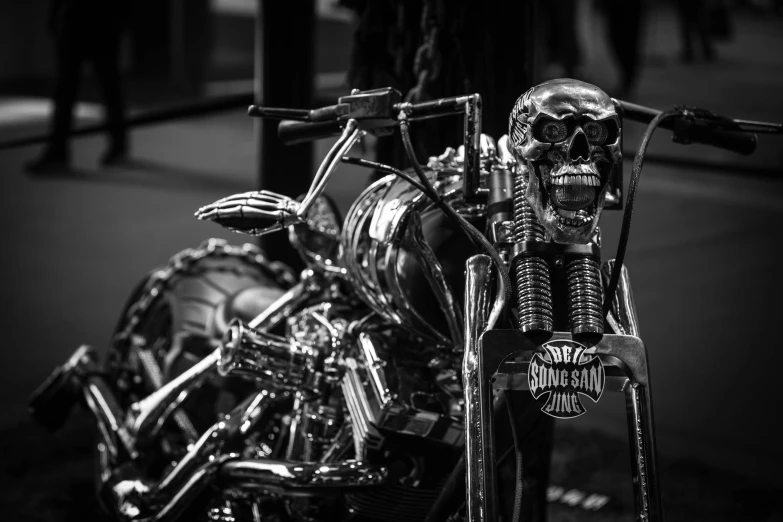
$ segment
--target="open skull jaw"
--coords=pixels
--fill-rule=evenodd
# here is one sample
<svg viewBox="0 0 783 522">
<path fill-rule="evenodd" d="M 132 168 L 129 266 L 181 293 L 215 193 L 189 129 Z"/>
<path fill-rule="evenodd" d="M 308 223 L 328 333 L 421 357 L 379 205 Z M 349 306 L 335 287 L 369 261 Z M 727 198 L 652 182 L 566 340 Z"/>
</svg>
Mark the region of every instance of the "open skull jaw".
<svg viewBox="0 0 783 522">
<path fill-rule="evenodd" d="M 526 197 L 535 211 L 539 220 L 556 243 L 585 244 L 590 241 L 600 218 L 612 163 L 601 153 L 594 155 L 590 161 L 579 159 L 575 161 L 566 161 L 559 152 L 552 151 L 542 160 L 532 162 Z"/>
</svg>

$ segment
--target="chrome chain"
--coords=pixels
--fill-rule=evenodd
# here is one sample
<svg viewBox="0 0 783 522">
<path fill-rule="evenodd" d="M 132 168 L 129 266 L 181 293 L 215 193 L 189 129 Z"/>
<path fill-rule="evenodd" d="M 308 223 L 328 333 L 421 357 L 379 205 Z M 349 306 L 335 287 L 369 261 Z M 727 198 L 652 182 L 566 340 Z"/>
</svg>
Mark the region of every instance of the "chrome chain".
<svg viewBox="0 0 783 522">
<path fill-rule="evenodd" d="M 413 69 L 417 84 L 409 90 L 405 101 L 415 103 L 431 100 L 432 96 L 429 92 L 429 87 L 440 75 L 442 67 L 442 57 L 438 47 L 439 30 L 438 25 L 438 16 L 435 6 L 435 0 L 424 0 L 422 9 L 421 24 L 421 30 L 423 37 L 423 42 L 416 52 L 414 60 Z"/>
<path fill-rule="evenodd" d="M 209 256 L 222 257 L 234 257 L 246 260 L 252 265 L 259 267 L 273 278 L 277 284 L 284 288 L 288 288 L 296 284 L 297 278 L 292 270 L 284 264 L 276 261 L 270 261 L 259 247 L 253 244 L 247 243 L 241 246 L 231 245 L 222 239 L 210 238 L 194 249 L 188 248 L 172 256 L 166 266 L 154 272 L 147 280 L 142 293 L 142 297 L 131 305 L 126 313 L 126 321 L 125 328 L 115 335 L 114 342 L 129 339 L 134 329 L 148 310 L 162 295 L 166 287 L 174 276 L 187 272 L 198 261 Z"/>
</svg>

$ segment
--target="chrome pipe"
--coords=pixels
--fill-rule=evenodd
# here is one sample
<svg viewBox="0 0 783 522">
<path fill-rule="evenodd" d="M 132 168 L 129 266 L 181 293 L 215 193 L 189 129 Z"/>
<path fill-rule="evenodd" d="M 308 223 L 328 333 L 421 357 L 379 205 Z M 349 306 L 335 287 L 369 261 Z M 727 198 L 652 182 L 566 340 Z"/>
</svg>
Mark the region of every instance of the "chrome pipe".
<svg viewBox="0 0 783 522">
<path fill-rule="evenodd" d="M 610 325 L 615 333 L 640 337 L 639 324 L 628 271 L 627 268 L 623 265 L 613 300 L 607 317 L 607 321 Z M 615 260 L 613 259 L 603 263 L 601 270 L 605 286 L 607 285 L 615 265 Z"/>
<path fill-rule="evenodd" d="M 437 299 L 439 306 L 445 317 L 453 345 L 459 351 L 464 345 L 462 334 L 463 322 L 462 312 L 446 279 L 442 266 L 434 252 L 426 240 L 423 233 L 420 213 L 415 211 L 410 213 L 402 244 L 404 248 L 412 253 L 420 264 L 427 280 Z"/>
<path fill-rule="evenodd" d="M 128 413 L 127 426 L 137 440 L 146 439 L 154 436 L 168 417 L 187 397 L 194 390 L 215 373 L 220 356 L 220 349 L 216 349 L 193 366 L 162 387 L 143 399 L 131 405 Z"/>
<path fill-rule="evenodd" d="M 481 168 L 480 153 L 482 122 L 482 100 L 480 94 L 473 94 L 465 97 L 464 114 L 464 129 L 463 144 L 465 149 L 464 154 L 463 196 L 469 204 L 485 196 L 481 193 L 480 182 Z"/>
<path fill-rule="evenodd" d="M 630 445 L 634 479 L 633 484 L 637 520 L 653 522 L 660 522 L 663 518 L 663 514 L 657 469 L 657 456 L 652 405 L 648 388 L 637 383 L 631 383 L 625 390 Z"/>
<path fill-rule="evenodd" d="M 384 485 L 388 478 L 388 470 L 384 467 L 351 460 L 334 463 L 311 463 L 262 460 L 232 460 L 226 462 L 220 467 L 219 476 L 221 480 L 241 483 L 246 486 L 242 489 L 255 488 L 266 491 L 284 493 L 306 493 L 311 494 L 342 493 L 345 488 L 367 487 Z"/>
<path fill-rule="evenodd" d="M 288 394 L 263 390 L 244 401 L 221 420 L 207 430 L 188 453 L 167 476 L 160 481 L 154 492 L 154 498 L 171 499 L 160 508 L 156 520 L 166 520 L 187 505 L 183 500 L 194 498 L 213 477 L 221 463 L 230 458 L 234 458 L 238 455 L 232 451 L 227 451 L 226 447 L 232 440 L 245 437 L 249 431 L 271 404 L 288 399 Z"/>
<path fill-rule="evenodd" d="M 262 331 L 252 331 L 238 319 L 234 319 L 230 324 L 219 350 L 218 372 L 223 376 L 233 375 L 253 378 L 277 386 L 292 390 L 296 390 L 306 385 L 309 378 L 316 369 L 320 353 L 318 349 L 304 344 Z"/>
<path fill-rule="evenodd" d="M 294 395 L 294 403 L 290 420 L 285 457 L 286 461 L 305 460 L 309 460 L 310 454 L 312 448 L 307 438 L 306 431 L 307 417 L 305 411 L 308 407 L 303 391 L 297 391 Z"/>
<path fill-rule="evenodd" d="M 466 278 L 464 316 L 464 337 L 465 345 L 462 372 L 465 401 L 465 414 L 466 440 L 465 444 L 467 492 L 466 504 L 468 522 L 476 522 L 496 520 L 493 501 L 494 491 L 490 486 L 495 481 L 488 481 L 486 476 L 487 464 L 484 460 L 487 450 L 486 445 L 492 443 L 487 438 L 487 422 L 492 420 L 481 414 L 483 410 L 479 361 L 479 341 L 486 328 L 488 317 L 490 276 L 492 263 L 491 258 L 485 255 L 474 255 L 466 261 Z"/>
<path fill-rule="evenodd" d="M 221 350 L 217 349 L 171 381 L 145 398 L 131 405 L 126 423 L 131 434 L 138 440 L 153 436 L 168 417 L 187 397 L 190 393 L 215 374 L 221 355 Z M 305 270 L 302 274 L 302 281 L 284 294 L 251 322 L 258 329 L 268 329 L 273 327 L 290 314 L 293 309 L 320 289 L 320 285 L 312 279 L 313 271 Z"/>
<path fill-rule="evenodd" d="M 364 133 L 360 130 L 358 122 L 353 119 L 349 119 L 346 123 L 341 136 L 335 143 L 328 153 L 316 172 L 312 183 L 306 195 L 300 204 L 296 214 L 299 219 L 305 220 L 308 212 L 317 198 L 324 190 L 329 180 L 342 160 L 342 157 L 351 149 Z"/>
<path fill-rule="evenodd" d="M 160 389 L 164 385 L 163 373 L 155 358 L 151 350 L 142 346 L 133 346 L 137 351 L 137 355 L 141 364 L 141 369 L 151 386 L 156 390 Z M 199 435 L 185 411 L 180 409 L 174 412 L 172 416 L 175 422 L 179 427 L 186 438 L 189 444 L 194 442 L 198 439 Z"/>
<path fill-rule="evenodd" d="M 135 440 L 122 421 L 125 415 L 108 385 L 102 377 L 92 376 L 86 378 L 82 386 L 82 390 L 87 406 L 96 418 L 98 428 L 111 456 L 116 459 L 119 455 L 119 450 L 115 442 L 115 435 L 131 458 L 136 458 L 137 454 L 135 450 Z"/>
<path fill-rule="evenodd" d="M 237 487 L 289 493 L 320 494 L 331 491 L 341 493 L 347 488 L 383 485 L 389 474 L 385 467 L 366 464 L 358 461 L 347 461 L 332 463 L 298 462 L 271 460 L 238 459 L 233 443 L 243 440 L 270 405 L 290 398 L 289 394 L 264 390 L 250 397 L 204 433 L 197 443 L 161 481 L 157 483 L 144 480 L 141 472 L 128 464 L 116 469 L 111 469 L 105 444 L 99 444 L 102 485 L 100 493 L 102 501 L 123 521 L 144 521 L 172 522 L 211 484 L 217 479 L 234 482 Z"/>
<path fill-rule="evenodd" d="M 263 390 L 245 400 L 223 419 L 208 429 L 171 471 L 158 483 L 145 480 L 142 473 L 130 463 L 115 469 L 109 469 L 107 459 L 101 458 L 102 470 L 101 500 L 124 521 L 146 520 L 167 521 L 175 520 L 185 507 L 213 480 L 220 465 L 225 461 L 239 456 L 226 448 L 233 440 L 244 438 L 255 423 L 272 403 L 287 399 L 287 394 Z"/>
</svg>

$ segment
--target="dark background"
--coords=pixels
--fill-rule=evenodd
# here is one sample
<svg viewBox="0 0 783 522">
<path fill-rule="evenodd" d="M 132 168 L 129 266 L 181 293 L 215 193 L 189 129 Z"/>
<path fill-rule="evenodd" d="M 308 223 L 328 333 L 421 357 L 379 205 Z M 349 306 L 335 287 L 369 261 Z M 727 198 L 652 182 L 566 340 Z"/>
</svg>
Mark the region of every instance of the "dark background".
<svg viewBox="0 0 783 522">
<path fill-rule="evenodd" d="M 783 315 L 780 249 L 783 201 L 783 138 L 761 137 L 757 153 L 750 158 L 700 146 L 682 147 L 670 143 L 665 131 L 660 131 L 650 147 L 650 159 L 641 183 L 626 264 L 630 272 L 644 340 L 650 352 L 659 451 L 666 460 L 698 462 L 713 474 L 726 471 L 770 487 L 770 502 L 783 484 L 778 468 L 783 464 L 782 419 L 777 412 L 783 362 L 779 328 Z M 257 188 L 256 147 L 252 122 L 240 108 L 214 115 L 171 121 L 131 132 L 135 167 L 102 172 L 95 164 L 104 147 L 103 135 L 75 139 L 73 176 L 38 180 L 25 176 L 21 167 L 39 151 L 39 146 L 0 149 L 0 213 L 2 219 L 2 285 L 0 331 L 4 332 L 0 371 L 0 428 L 6 443 L 0 462 L 40 447 L 60 444 L 56 438 L 38 432 L 25 417 L 26 401 L 31 391 L 82 342 L 104 350 L 122 305 L 134 284 L 146 271 L 165 262 L 175 252 L 215 236 L 243 243 L 246 239 L 191 217 L 198 207 L 230 194 Z M 662 2 L 648 3 L 643 46 L 644 68 L 631 100 L 661 109 L 683 103 L 706 107 L 728 116 L 783 122 L 783 19 L 772 1 L 733 6 L 733 38 L 716 44 L 717 58 L 712 62 L 681 63 L 679 34 L 672 5 Z M 146 2 L 148 17 L 135 21 L 122 56 L 132 112 L 187 100 L 252 90 L 254 1 Z M 45 132 L 53 68 L 51 41 L 45 31 L 45 1 L 0 3 L 0 141 Z M 317 18 L 314 88 L 322 99 L 344 92 L 354 23 L 349 12 L 323 8 Z M 578 2 L 579 41 L 584 53 L 584 78 L 610 90 L 617 80 L 617 66 L 607 46 L 602 18 L 597 17 L 590 2 Z M 580 439 L 606 434 L 625 439 L 625 416 L 621 398 L 605 396 L 598 405 L 587 403 L 588 414 L 568 424 Z M 344 166 L 328 189 L 344 212 L 365 185 L 365 173 Z M 88 75 L 77 112 L 82 125 L 100 121 L 100 97 Z M 621 215 L 610 211 L 603 219 L 604 258 L 613 257 Z M 638 124 L 626 123 L 626 151 L 634 151 L 643 130 Z M 563 71 L 543 57 L 539 78 L 558 77 Z M 315 158 L 321 158 L 331 143 L 316 144 Z M 626 156 L 626 177 L 630 171 L 630 156 Z M 274 174 L 286 176 L 285 164 Z"/>
</svg>

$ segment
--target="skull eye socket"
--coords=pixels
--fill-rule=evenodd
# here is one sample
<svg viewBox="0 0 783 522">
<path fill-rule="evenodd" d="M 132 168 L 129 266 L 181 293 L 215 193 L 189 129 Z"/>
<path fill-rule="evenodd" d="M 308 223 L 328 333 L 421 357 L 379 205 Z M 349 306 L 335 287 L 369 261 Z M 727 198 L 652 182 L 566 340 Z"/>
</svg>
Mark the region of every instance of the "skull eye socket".
<svg viewBox="0 0 783 522">
<path fill-rule="evenodd" d="M 568 134 L 568 130 L 566 125 L 564 122 L 555 120 L 546 120 L 537 125 L 536 134 L 536 138 L 540 141 L 551 143 L 559 142 L 565 140 Z"/>
<path fill-rule="evenodd" d="M 609 133 L 606 124 L 602 122 L 591 121 L 584 124 L 582 128 L 588 140 L 591 144 L 602 145 L 606 140 Z"/>
</svg>

